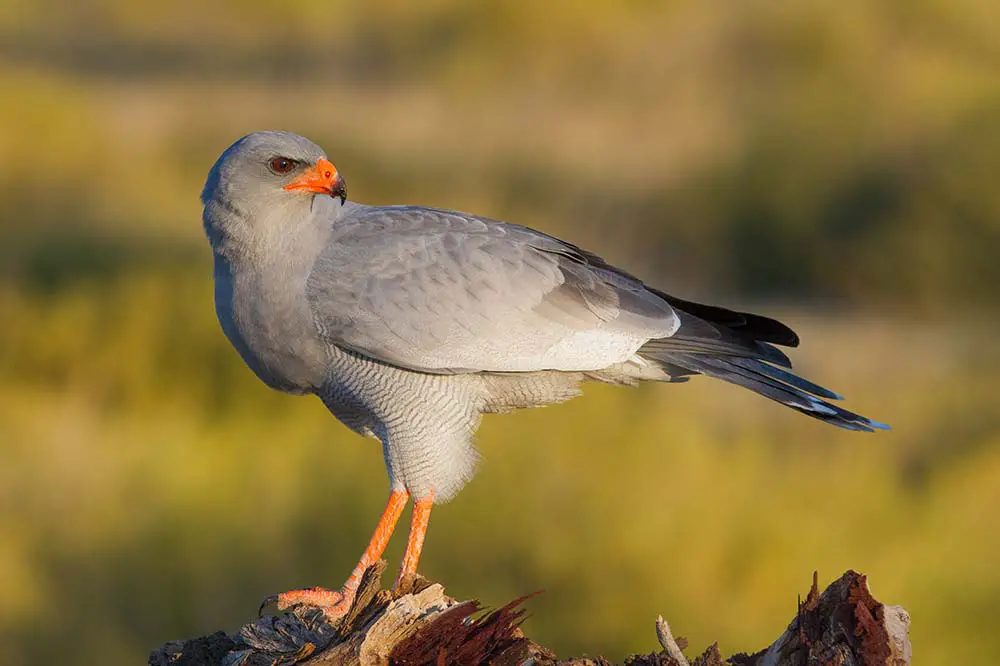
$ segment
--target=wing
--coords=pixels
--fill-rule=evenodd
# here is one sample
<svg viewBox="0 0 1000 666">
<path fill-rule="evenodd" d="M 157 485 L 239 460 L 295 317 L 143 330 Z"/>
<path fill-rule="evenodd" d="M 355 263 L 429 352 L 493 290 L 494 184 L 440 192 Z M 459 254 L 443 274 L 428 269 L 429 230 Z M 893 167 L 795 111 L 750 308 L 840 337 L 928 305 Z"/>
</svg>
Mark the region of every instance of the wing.
<svg viewBox="0 0 1000 666">
<path fill-rule="evenodd" d="M 635 278 L 566 243 L 524 227 L 449 211 L 417 207 L 358 207 L 337 224 L 336 236 L 317 260 L 306 287 L 316 325 L 327 342 L 402 367 L 432 373 L 481 371 L 520 372 L 543 370 L 590 371 L 629 360 L 647 340 L 672 335 L 680 321 L 669 304 Z"/>
</svg>

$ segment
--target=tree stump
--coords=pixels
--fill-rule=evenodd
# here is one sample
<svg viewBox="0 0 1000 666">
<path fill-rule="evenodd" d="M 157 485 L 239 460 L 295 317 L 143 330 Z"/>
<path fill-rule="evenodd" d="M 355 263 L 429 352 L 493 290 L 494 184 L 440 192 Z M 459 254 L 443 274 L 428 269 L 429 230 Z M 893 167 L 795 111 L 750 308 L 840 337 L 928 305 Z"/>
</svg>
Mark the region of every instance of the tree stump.
<svg viewBox="0 0 1000 666">
<path fill-rule="evenodd" d="M 603 658 L 558 659 L 552 652 L 528 639 L 519 628 L 525 613 L 522 604 L 531 596 L 519 598 L 492 612 L 485 612 L 477 601 L 458 601 L 445 595 L 443 586 L 418 577 L 391 593 L 379 589 L 385 562 L 381 562 L 367 570 L 352 609 L 333 625 L 327 622 L 321 610 L 301 606 L 274 616 L 265 616 L 247 624 L 233 635 L 220 631 L 204 637 L 167 643 L 150 654 L 149 666 L 406 666 L 461 666 L 483 664 L 502 666 L 611 666 Z M 724 660 L 714 644 L 689 662 L 683 651 L 686 641 L 674 638 L 667 622 L 660 618 L 654 624 L 661 651 L 627 657 L 624 666 L 908 666 L 912 660 L 908 636 L 909 616 L 900 606 L 885 606 L 871 596 L 865 576 L 849 570 L 820 594 L 815 573 L 811 589 L 784 633 L 768 647 L 753 654 L 738 653 Z"/>
</svg>

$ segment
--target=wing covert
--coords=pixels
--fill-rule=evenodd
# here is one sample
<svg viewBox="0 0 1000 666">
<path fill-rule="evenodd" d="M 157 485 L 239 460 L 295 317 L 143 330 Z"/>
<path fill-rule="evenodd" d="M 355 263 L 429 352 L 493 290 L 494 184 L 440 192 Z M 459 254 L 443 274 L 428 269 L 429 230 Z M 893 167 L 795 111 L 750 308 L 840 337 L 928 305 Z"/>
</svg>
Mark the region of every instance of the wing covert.
<svg viewBox="0 0 1000 666">
<path fill-rule="evenodd" d="M 671 306 L 635 279 L 604 264 L 594 265 L 582 250 L 527 228 L 448 211 L 416 207 L 360 207 L 356 213 L 338 223 L 338 234 L 319 257 L 308 280 L 307 293 L 318 328 L 328 342 L 389 363 L 424 372 L 441 373 L 478 371 L 519 372 L 549 369 L 572 371 L 597 370 L 629 359 L 647 339 L 670 336 L 680 323 Z"/>
</svg>

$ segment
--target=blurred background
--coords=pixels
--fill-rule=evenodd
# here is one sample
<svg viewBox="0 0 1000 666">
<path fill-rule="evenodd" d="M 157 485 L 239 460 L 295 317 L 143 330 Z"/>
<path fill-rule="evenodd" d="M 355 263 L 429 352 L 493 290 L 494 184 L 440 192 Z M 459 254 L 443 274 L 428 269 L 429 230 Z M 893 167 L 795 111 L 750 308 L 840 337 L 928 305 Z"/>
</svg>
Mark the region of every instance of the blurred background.
<svg viewBox="0 0 1000 666">
<path fill-rule="evenodd" d="M 624 390 L 595 385 L 571 404 L 486 419 L 479 436 L 482 470 L 456 501 L 435 511 L 421 569 L 455 594 L 495 606 L 536 589 L 527 631 L 562 656 L 654 650 L 653 620 L 659 612 L 698 649 L 717 639 L 724 653 L 763 648 L 784 629 L 817 568 L 822 586 L 850 567 L 867 573 L 877 599 L 906 606 L 920 663 L 988 664 L 1000 648 L 1000 349 L 996 336 L 1000 273 L 1000 16 L 991 0 L 903 0 L 892 2 L 463 2 L 173 1 L 154 3 L 1 0 L 0 19 L 0 626 L 5 664 L 73 663 L 138 664 L 163 641 L 238 627 L 270 593 L 312 584 L 340 585 L 364 547 L 388 488 L 378 446 L 345 430 L 315 400 L 272 393 L 245 368 L 218 328 L 213 312 L 210 254 L 201 229 L 198 197 L 206 171 L 225 146 L 252 129 L 281 128 L 305 134 L 324 146 L 347 180 L 352 199 L 372 203 L 418 203 L 468 210 L 533 226 L 589 248 L 681 297 L 757 309 L 788 321 L 804 338 L 793 357 L 802 373 L 849 396 L 848 407 L 895 426 L 891 433 L 866 436 L 833 429 L 717 381 Z M 386 555 L 394 567 L 403 550 L 399 534 Z"/>
</svg>

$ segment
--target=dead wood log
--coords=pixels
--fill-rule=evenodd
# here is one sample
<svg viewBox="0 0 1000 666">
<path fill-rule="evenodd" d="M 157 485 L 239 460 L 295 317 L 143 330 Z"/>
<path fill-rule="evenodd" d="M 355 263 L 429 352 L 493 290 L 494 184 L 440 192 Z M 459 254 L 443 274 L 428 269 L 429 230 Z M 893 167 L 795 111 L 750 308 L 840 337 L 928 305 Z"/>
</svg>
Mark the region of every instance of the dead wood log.
<svg viewBox="0 0 1000 666">
<path fill-rule="evenodd" d="M 385 564 L 380 562 L 366 572 L 352 610 L 336 624 L 328 624 L 319 610 L 301 607 L 273 616 L 265 616 L 245 625 L 235 635 L 222 632 L 184 641 L 169 642 L 150 654 L 149 666 L 371 666 L 388 664 L 395 666 L 463 666 L 475 664 L 553 666 L 611 666 L 602 657 L 560 660 L 549 650 L 532 642 L 519 628 L 525 613 L 522 597 L 497 610 L 486 613 L 476 601 L 457 601 L 445 595 L 441 585 L 418 578 L 391 594 L 379 588 Z M 682 651 L 686 646 L 684 639 L 675 639 L 668 624 L 660 617 L 654 626 L 662 651 L 628 657 L 624 666 L 906 666 L 910 664 L 909 616 L 901 607 L 883 605 L 872 597 L 864 575 L 849 570 L 819 594 L 815 573 L 811 589 L 788 628 L 770 647 L 753 654 L 739 653 L 724 660 L 714 644 L 689 662 Z"/>
</svg>

